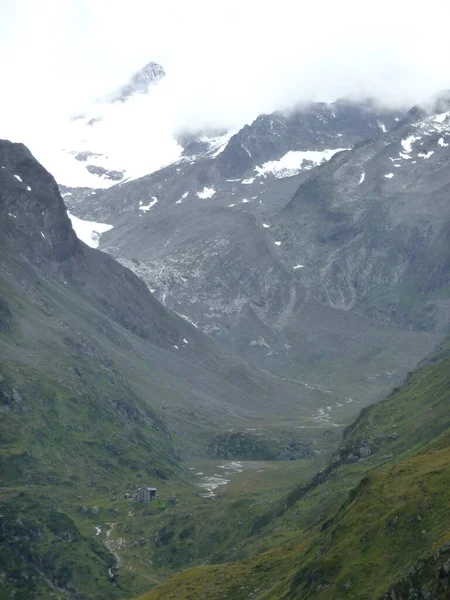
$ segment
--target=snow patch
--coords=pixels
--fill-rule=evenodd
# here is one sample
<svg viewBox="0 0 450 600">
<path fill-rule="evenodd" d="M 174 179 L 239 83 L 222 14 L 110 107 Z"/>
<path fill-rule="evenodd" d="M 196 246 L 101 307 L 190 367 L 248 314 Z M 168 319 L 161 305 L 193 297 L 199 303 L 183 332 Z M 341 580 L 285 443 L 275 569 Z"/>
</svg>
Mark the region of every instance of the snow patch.
<svg viewBox="0 0 450 600">
<path fill-rule="evenodd" d="M 140 210 L 144 212 L 148 212 L 157 202 L 158 204 L 158 200 L 156 197 L 152 197 L 152 201 L 147 205 L 142 205 L 142 201 L 140 201 L 139 211 Z"/>
<path fill-rule="evenodd" d="M 363 172 L 360 177 L 359 184 L 360 185 L 362 184 L 365 178 L 365 172 Z"/>
<path fill-rule="evenodd" d="M 215 194 L 216 192 L 214 188 L 209 188 L 205 186 L 202 192 L 197 192 L 197 194 L 196 194 L 198 198 L 203 199 L 207 199 L 212 198 Z"/>
<path fill-rule="evenodd" d="M 386 133 L 387 131 L 387 129 L 383 123 L 379 121 L 377 121 L 378 126 L 379 126 L 383 133 Z"/>
<path fill-rule="evenodd" d="M 304 268 L 304 265 L 300 264 L 298 264 L 293 267 L 295 271 L 296 270 L 300 268 Z"/>
<path fill-rule="evenodd" d="M 242 203 L 249 203 L 250 201 L 248 199 L 244 198 L 243 200 L 242 198 Z"/>
<path fill-rule="evenodd" d="M 275 243 L 274 241 L 275 245 L 280 246 L 281 245 L 281 241 L 275 241 Z"/>
<path fill-rule="evenodd" d="M 263 228 L 268 228 L 271 226 L 265 223 L 264 223 L 262 224 Z"/>
<path fill-rule="evenodd" d="M 176 201 L 176 204 L 181 204 L 184 199 L 188 197 L 189 193 L 189 191 L 187 191 L 183 193 L 180 199 Z"/>
<path fill-rule="evenodd" d="M 241 183 L 245 185 L 250 185 L 254 183 L 255 177 L 251 178 L 243 179 Z"/>
<path fill-rule="evenodd" d="M 338 149 L 329 149 L 321 151 L 290 151 L 277 161 L 268 161 L 261 166 L 257 166 L 255 170 L 259 176 L 265 177 L 270 174 L 278 178 L 282 178 L 294 176 L 301 171 L 310 169 L 327 161 L 335 154 L 348 149 L 339 147 Z"/>
<path fill-rule="evenodd" d="M 402 140 L 401 141 L 401 145 L 403 149 L 406 154 L 410 154 L 412 151 L 412 144 L 413 144 L 420 139 L 420 137 L 411 135 L 406 138 Z"/>
<path fill-rule="evenodd" d="M 231 130 L 224 135 L 211 138 L 206 137 L 202 137 L 200 141 L 205 141 L 209 144 L 209 148 L 208 155 L 212 157 L 216 157 L 221 154 L 224 150 L 231 137 L 233 136 L 235 132 L 234 130 Z"/>
<path fill-rule="evenodd" d="M 185 320 L 193 326 L 193 327 L 198 328 L 198 325 L 189 317 L 180 313 L 177 313 L 178 315 L 179 316 Z"/>
<path fill-rule="evenodd" d="M 245 145 L 241 143 L 241 146 L 245 151 L 250 158 L 252 157 L 251 153 L 250 152 L 246 146 Z"/>
<path fill-rule="evenodd" d="M 255 347 L 265 347 L 269 349 L 270 349 L 270 345 L 265 341 L 264 337 L 260 336 L 258 340 L 252 340 L 249 344 L 250 346 Z"/>
<path fill-rule="evenodd" d="M 433 121 L 437 123 L 441 123 L 445 121 L 450 115 L 450 111 L 436 115 L 433 120 Z"/>
<path fill-rule="evenodd" d="M 394 173 L 387 173 L 389 174 L 385 174 L 384 177 L 390 179 L 394 177 Z"/>
<path fill-rule="evenodd" d="M 235 204 L 231 204 L 227 206 L 229 207 L 229 208 L 237 206 Z"/>
<path fill-rule="evenodd" d="M 426 153 L 418 153 L 417 156 L 421 158 L 426 159 L 430 158 L 434 153 L 434 151 L 429 151 Z"/>
<path fill-rule="evenodd" d="M 20 176 L 16 174 L 14 174 L 14 176 L 18 181 L 23 182 L 22 178 Z"/>
<path fill-rule="evenodd" d="M 33 189 L 29 186 L 26 186 L 27 191 L 31 191 Z"/>
<path fill-rule="evenodd" d="M 101 235 L 114 227 L 108 224 L 88 221 L 79 218 L 69 212 L 68 215 L 72 223 L 72 226 L 78 238 L 92 248 L 97 248 L 99 245 Z"/>
<path fill-rule="evenodd" d="M 42 237 L 45 239 L 45 237 L 46 237 L 42 231 L 40 232 Z"/>
<path fill-rule="evenodd" d="M 438 145 L 440 145 L 442 147 L 447 147 L 450 145 L 447 143 L 443 141 L 445 140 L 441 137 L 438 141 Z"/>
</svg>

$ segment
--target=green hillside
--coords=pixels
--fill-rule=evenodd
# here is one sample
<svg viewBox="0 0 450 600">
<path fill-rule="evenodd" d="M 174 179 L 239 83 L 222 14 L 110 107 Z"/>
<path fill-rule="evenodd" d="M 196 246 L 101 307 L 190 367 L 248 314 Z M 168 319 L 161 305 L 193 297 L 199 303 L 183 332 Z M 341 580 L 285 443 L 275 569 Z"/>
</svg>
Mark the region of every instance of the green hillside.
<svg viewBox="0 0 450 600">
<path fill-rule="evenodd" d="M 410 375 L 404 386 L 382 401 L 363 411 L 355 423 L 346 430 L 345 439 L 329 465 L 306 485 L 299 486 L 254 522 L 253 535 L 274 546 L 271 550 L 236 562 L 199 568 L 178 574 L 144 596 L 144 600 L 233 598 L 237 600 L 251 598 L 278 600 L 296 598 L 382 598 L 388 593 L 397 598 L 448 597 L 450 545 L 450 352 L 448 339 L 423 366 Z"/>
</svg>

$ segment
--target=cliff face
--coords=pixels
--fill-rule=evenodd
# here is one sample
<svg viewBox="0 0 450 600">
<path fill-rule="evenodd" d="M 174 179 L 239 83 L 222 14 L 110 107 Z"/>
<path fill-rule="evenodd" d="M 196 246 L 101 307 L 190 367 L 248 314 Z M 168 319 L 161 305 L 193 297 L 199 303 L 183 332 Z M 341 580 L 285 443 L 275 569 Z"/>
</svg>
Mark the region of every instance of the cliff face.
<svg viewBox="0 0 450 600">
<path fill-rule="evenodd" d="M 58 187 L 52 176 L 33 157 L 29 150 L 22 144 L 17 144 L 6 141 L 0 141 L 0 234 L 18 256 L 24 256 L 29 260 L 38 264 L 47 261 L 62 263 L 81 253 L 80 245 L 74 233 L 64 205 L 61 199 Z"/>
</svg>

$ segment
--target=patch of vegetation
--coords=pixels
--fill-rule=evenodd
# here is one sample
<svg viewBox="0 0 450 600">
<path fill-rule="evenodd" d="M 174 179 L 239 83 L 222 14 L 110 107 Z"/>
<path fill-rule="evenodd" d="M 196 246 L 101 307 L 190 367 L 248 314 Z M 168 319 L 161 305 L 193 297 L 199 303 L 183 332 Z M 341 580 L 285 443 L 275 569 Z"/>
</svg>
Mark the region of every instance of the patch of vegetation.
<svg viewBox="0 0 450 600">
<path fill-rule="evenodd" d="M 270 437 L 266 432 L 242 431 L 223 432 L 217 435 L 212 438 L 208 445 L 207 451 L 211 458 L 221 459 L 254 460 L 292 460 L 310 457 L 313 455 L 313 448 L 310 442 L 300 439 L 293 438 L 292 433 L 289 437 L 283 432 L 276 437 L 272 429 Z"/>
<path fill-rule="evenodd" d="M 95 538 L 83 536 L 75 524 L 62 510 L 56 502 L 52 502 L 36 489 L 35 493 L 23 492 L 12 494 L 0 504 L 1 515 L 0 536 L 0 561 L 2 568 L 0 583 L 2 597 L 13 597 L 19 600 L 27 600 L 31 598 L 38 600 L 45 600 L 51 597 L 70 599 L 87 597 L 100 600 L 104 598 L 123 598 L 127 593 L 120 583 L 120 577 L 111 576 L 115 563 L 115 557 Z"/>
</svg>

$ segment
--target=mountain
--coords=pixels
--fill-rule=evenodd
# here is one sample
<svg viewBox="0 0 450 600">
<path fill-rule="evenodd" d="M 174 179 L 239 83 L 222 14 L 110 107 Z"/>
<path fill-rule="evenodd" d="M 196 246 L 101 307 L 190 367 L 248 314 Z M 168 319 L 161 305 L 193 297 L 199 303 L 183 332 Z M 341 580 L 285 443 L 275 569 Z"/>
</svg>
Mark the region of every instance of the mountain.
<svg viewBox="0 0 450 600">
<path fill-rule="evenodd" d="M 122 87 L 119 92 L 118 95 L 113 98 L 113 102 L 118 101 L 124 102 L 129 99 L 132 95 L 137 93 L 144 94 L 148 93 L 150 89 L 165 77 L 166 73 L 162 66 L 154 62 L 150 62 L 141 69 L 132 75 L 129 82 Z"/>
<path fill-rule="evenodd" d="M 76 237 L 55 180 L 22 144 L 0 141 L 0 409 L 2 413 L 0 459 L 2 477 L 1 526 L 2 593 L 21 598 L 47 598 L 56 593 L 61 598 L 121 598 L 146 589 L 147 578 L 141 572 L 117 574 L 119 542 L 110 534 L 119 521 L 133 518 L 124 494 L 134 495 L 139 485 L 153 485 L 159 489 L 161 514 L 171 505 L 168 499 L 172 490 L 192 490 L 193 483 L 180 461 L 208 455 L 208 443 L 218 430 L 245 426 L 256 418 L 272 420 L 281 406 L 294 411 L 303 403 L 312 403 L 318 393 L 259 371 L 225 350 L 198 329 L 159 303 L 140 279 L 108 255 L 88 247 Z M 273 397 L 280 393 L 280 403 L 274 406 Z"/>
<path fill-rule="evenodd" d="M 414 298 L 405 291 L 396 319 L 367 304 L 380 303 L 379 291 L 388 295 L 398 279 L 406 286 L 423 235 L 415 229 L 425 211 L 441 220 L 440 200 L 430 201 L 427 192 L 418 197 L 415 178 L 401 194 L 418 198 L 407 209 L 401 231 L 405 239 L 398 258 L 390 259 L 400 248 L 397 204 L 382 191 L 395 190 L 396 180 L 383 175 L 411 167 L 420 175 L 445 156 L 446 148 L 435 139 L 436 151 L 429 158 L 403 159 L 398 156 L 411 128 L 426 126 L 435 118 L 443 119 L 442 128 L 446 128 L 445 115 L 425 117 L 420 111 L 407 114 L 381 110 L 369 103 L 355 104 L 343 100 L 329 105 L 320 103 L 299 109 L 289 115 L 264 115 L 232 137 L 215 155 L 192 155 L 149 176 L 91 194 L 63 187 L 64 197 L 71 212 L 80 218 L 114 225 L 101 237 L 100 246 L 137 273 L 163 303 L 260 367 L 334 390 L 341 405 L 350 397 L 362 403 L 386 393 L 445 333 L 446 312 L 424 322 Z M 436 251 L 445 263 L 445 237 L 442 229 L 433 248 L 423 244 L 422 253 L 430 259 Z M 362 158 L 370 158 L 379 175 L 376 183 Z M 428 307 L 431 291 L 414 296 Z M 441 184 L 443 195 L 447 183 L 443 173 L 430 190 Z M 386 247 L 384 260 L 377 260 L 376 248 Z M 342 190 L 338 190 L 334 172 L 339 173 Z M 340 193 L 344 208 L 336 207 Z M 329 413 L 329 402 L 320 408 Z M 409 318 L 397 318 L 407 310 Z M 395 142 L 395 153 L 387 154 Z M 356 293 L 361 300 L 351 300 Z"/>
<path fill-rule="evenodd" d="M 247 543 L 247 552 L 241 549 L 238 553 L 246 558 L 223 564 L 208 565 L 182 572 L 143 596 L 142 600 L 184 599 L 229 597 L 238 600 L 250 597 L 278 600 L 307 598 L 365 598 L 370 599 L 447 598 L 449 586 L 450 531 L 448 526 L 450 485 L 450 425 L 448 413 L 450 361 L 450 338 L 445 341 L 418 369 L 410 374 L 406 383 L 383 400 L 364 410 L 356 421 L 346 429 L 343 442 L 328 465 L 305 484 L 297 487 L 254 520 Z"/>
<path fill-rule="evenodd" d="M 290 173 L 284 173 L 284 176 L 297 173 L 303 160 L 310 163 L 321 162 L 320 152 L 324 152 L 323 159 L 331 156 L 330 150 L 350 148 L 360 140 L 375 137 L 393 127 L 400 117 L 402 112 L 378 108 L 372 101 L 357 103 L 342 98 L 332 103 L 319 102 L 304 106 L 285 114 L 278 112 L 268 115 L 261 115 L 250 125 L 246 125 L 233 137 L 218 159 L 218 169 L 221 175 L 228 177 L 242 177 L 246 172 L 266 163 L 282 159 L 290 152 L 305 152 L 305 155 L 299 154 L 297 159 L 298 163 Z M 278 169 L 284 165 L 276 165 Z M 313 153 L 308 157 L 308 151 Z M 318 160 L 315 153 L 319 153 Z"/>
<path fill-rule="evenodd" d="M 34 142 L 33 150 L 52 171 L 60 184 L 98 188 L 111 186 L 118 182 L 144 175 L 180 157 L 182 149 L 172 134 L 170 122 L 165 123 L 164 102 L 164 81 L 166 73 L 162 66 L 154 62 L 149 62 L 121 85 L 86 102 L 83 111 L 55 121 L 47 139 Z"/>
<path fill-rule="evenodd" d="M 446 331 L 450 314 L 448 310 L 449 238 L 450 213 L 447 197 L 450 182 L 447 167 L 450 156 L 450 112 L 428 115 L 413 110 L 410 116 L 377 141 L 357 145 L 351 152 L 337 156 L 300 186 L 292 199 L 272 221 L 271 234 L 281 241 L 280 251 L 286 263 L 301 262 L 304 266 L 301 271 L 302 287 L 313 290 L 313 295 L 327 305 L 365 315 L 377 321 L 420 330 Z"/>
<path fill-rule="evenodd" d="M 381 110 L 372 104 L 340 102 L 298 108 L 289 115 L 262 116 L 238 133 L 215 131 L 179 135 L 185 146 L 181 159 L 145 177 L 103 189 L 60 187 L 23 145 L 0 141 L 0 376 L 2 496 L 0 532 L 1 594 L 18 597 L 80 599 L 137 597 L 146 591 L 146 598 L 368 598 L 445 597 L 448 590 L 449 389 L 448 286 L 448 153 L 450 117 L 443 99 L 438 108 L 415 108 L 405 114 Z M 148 504 L 134 499 L 139 487 L 156 487 L 158 498 Z M 131 107 L 141 93 L 111 107 Z"/>
</svg>

